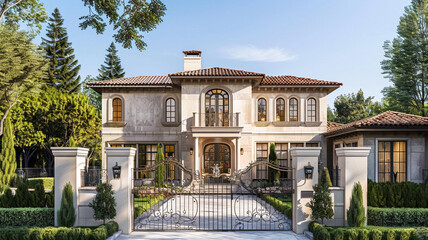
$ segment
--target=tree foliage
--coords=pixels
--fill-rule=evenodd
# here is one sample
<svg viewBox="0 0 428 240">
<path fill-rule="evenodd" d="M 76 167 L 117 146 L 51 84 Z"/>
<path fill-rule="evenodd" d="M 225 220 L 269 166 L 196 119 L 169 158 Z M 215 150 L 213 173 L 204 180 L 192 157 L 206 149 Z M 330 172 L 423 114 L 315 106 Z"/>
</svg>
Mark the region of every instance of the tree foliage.
<svg viewBox="0 0 428 240">
<path fill-rule="evenodd" d="M 347 212 L 348 224 L 351 227 L 361 227 L 365 226 L 366 222 L 365 209 L 363 203 L 363 194 L 361 185 L 359 182 L 354 184 L 352 192 L 352 198 L 351 196 L 350 206 Z"/>
<path fill-rule="evenodd" d="M 16 25 L 20 23 L 24 23 L 35 33 L 40 33 L 42 26 L 41 24 L 47 19 L 47 14 L 45 9 L 42 3 L 38 0 L 0 0 L 0 23 L 3 19 L 8 24 Z"/>
<path fill-rule="evenodd" d="M 49 18 L 49 22 L 47 30 L 46 38 L 42 38 L 42 45 L 46 53 L 46 57 L 49 61 L 48 75 L 46 80 L 48 85 L 56 88 L 59 90 L 67 92 L 78 92 L 80 87 L 80 77 L 78 74 L 81 66 L 79 65 L 77 60 L 75 59 L 74 50 L 71 46 L 71 44 L 68 40 L 68 35 L 66 30 L 63 26 L 63 20 L 58 8 L 55 8 L 51 18 Z"/>
<path fill-rule="evenodd" d="M 125 74 L 124 70 L 121 65 L 121 61 L 117 53 L 118 52 L 113 42 L 111 44 L 107 50 L 107 52 L 104 63 L 106 65 L 101 65 L 100 69 L 98 69 L 99 73 L 99 75 L 97 78 L 98 81 L 105 80 L 120 78 L 124 77 Z"/>
<path fill-rule="evenodd" d="M 0 162 L 1 166 L 0 171 L 0 184 L 5 185 L 9 185 L 16 175 L 15 171 L 17 166 L 16 155 L 14 144 L 13 126 L 11 122 L 9 116 L 5 122 L 5 127 L 4 132 L 1 143 L 1 147 Z"/>
<path fill-rule="evenodd" d="M 89 207 L 93 208 L 94 212 L 94 218 L 97 220 L 103 220 L 105 225 L 105 220 L 108 219 L 113 219 L 116 215 L 116 204 L 117 206 L 114 196 L 114 190 L 113 192 L 112 187 L 113 186 L 108 183 L 102 183 L 98 185 L 96 189 L 97 193 L 95 197 L 91 203 L 89 203 Z"/>
<path fill-rule="evenodd" d="M 324 223 L 324 220 L 332 218 L 334 214 L 332 200 L 330 196 L 329 184 L 326 180 L 326 176 L 322 176 L 320 182 L 313 187 L 314 191 L 314 195 L 313 198 L 307 205 L 312 211 L 312 219 L 315 220 L 321 220 L 322 224 Z M 325 175 L 325 172 L 323 170 L 322 175 Z"/>
<path fill-rule="evenodd" d="M 88 75 L 84 80 L 82 83 L 82 93 L 86 95 L 88 97 L 90 104 L 91 104 L 97 107 L 97 108 L 100 113 L 102 109 L 101 97 L 102 97 L 100 93 L 97 92 L 93 89 L 87 86 L 87 83 L 95 81 L 97 81 L 97 79 L 92 77 L 93 76 Z"/>
<path fill-rule="evenodd" d="M 25 95 L 31 95 L 39 88 L 40 84 L 39 80 L 45 76 L 45 61 L 41 53 L 38 52 L 35 45 L 31 41 L 26 33 L 22 31 L 17 31 L 15 28 L 6 26 L 0 25 L 0 99 L 2 107 L 2 118 L 0 124 L 0 135 L 3 135 L 3 124 L 11 109 L 18 103 L 19 99 Z"/>
<path fill-rule="evenodd" d="M 163 164 L 161 164 L 161 166 L 156 167 L 155 172 L 155 185 L 158 187 L 163 187 L 164 185 L 164 181 L 165 165 Z M 155 160 L 155 164 L 162 162 L 164 160 L 164 156 L 163 152 L 162 145 L 159 143 L 157 147 L 157 151 Z"/>
<path fill-rule="evenodd" d="M 363 91 L 359 90 L 357 93 L 343 94 L 337 97 L 334 102 L 334 113 L 328 113 L 329 122 L 330 121 L 341 123 L 348 123 L 379 114 L 386 110 L 386 106 L 378 102 L 373 102 L 373 97 L 365 97 Z"/>
<path fill-rule="evenodd" d="M 278 160 L 275 149 L 275 143 L 271 142 L 273 143 L 270 143 L 270 149 L 269 158 L 269 162 L 273 164 L 278 164 Z M 276 169 L 269 168 L 269 180 L 272 181 L 279 179 L 279 171 L 275 170 Z"/>
<path fill-rule="evenodd" d="M 382 68 L 386 77 L 392 82 L 392 86 L 388 87 L 383 90 L 384 95 L 390 103 L 391 110 L 427 116 L 428 106 L 428 5 L 428 0 L 412 0 L 410 6 L 406 7 L 397 29 L 398 36 L 392 42 L 386 41 L 384 45 L 385 55 L 385 60 L 382 61 Z"/>
<path fill-rule="evenodd" d="M 57 213 L 57 218 L 58 224 L 59 226 L 68 227 L 72 227 L 74 224 L 76 219 L 75 210 L 73 203 L 73 192 L 72 187 L 70 183 L 67 183 L 64 187 L 62 193 L 61 205 L 60 208 Z"/>
</svg>

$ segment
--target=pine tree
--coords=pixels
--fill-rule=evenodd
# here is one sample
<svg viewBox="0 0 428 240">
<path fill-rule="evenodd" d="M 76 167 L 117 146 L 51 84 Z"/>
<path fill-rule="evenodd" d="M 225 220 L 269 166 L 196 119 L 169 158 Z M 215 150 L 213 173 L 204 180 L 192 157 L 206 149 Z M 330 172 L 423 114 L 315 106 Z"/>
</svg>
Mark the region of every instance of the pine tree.
<svg viewBox="0 0 428 240">
<path fill-rule="evenodd" d="M 156 167 L 155 172 L 155 183 L 157 187 L 162 187 L 164 184 L 164 179 L 165 165 L 163 164 L 161 164 L 161 166 Z M 164 160 L 164 156 L 161 144 L 158 144 L 157 149 L 156 157 L 155 160 L 155 164 L 162 162 Z"/>
<path fill-rule="evenodd" d="M 351 227 L 364 227 L 366 222 L 365 209 L 363 205 L 363 196 L 361 184 L 359 182 L 354 184 L 352 192 L 351 203 L 350 201 L 350 206 L 347 212 L 348 224 Z"/>
<path fill-rule="evenodd" d="M 75 60 L 74 50 L 71 46 L 71 42 L 68 42 L 68 35 L 66 29 L 63 25 L 64 21 L 57 7 L 48 21 L 49 21 L 46 38 L 42 38 L 42 45 L 46 52 L 46 57 L 49 61 L 49 67 L 48 71 L 47 84 L 61 91 L 68 92 L 78 92 L 80 89 L 80 77 L 78 73 L 81 67 L 76 59 Z"/>
<path fill-rule="evenodd" d="M 2 145 L 0 159 L 1 164 L 0 175 L 1 176 L 0 180 L 0 184 L 5 185 L 9 185 L 16 175 L 15 171 L 17 166 L 16 158 L 16 154 L 14 146 L 13 126 L 11 122 L 9 116 L 5 122 L 5 126 L 4 133 L 2 139 Z"/>
<path fill-rule="evenodd" d="M 61 205 L 59 211 L 57 212 L 58 220 L 58 225 L 61 226 L 68 227 L 72 227 L 74 224 L 76 219 L 75 210 L 73 203 L 73 192 L 72 187 L 70 183 L 67 183 L 64 187 L 62 192 L 62 196 Z"/>
<path fill-rule="evenodd" d="M 278 159 L 275 150 L 275 143 L 272 142 L 270 145 L 269 162 L 276 165 L 278 164 Z M 269 181 L 273 182 L 275 180 L 279 179 L 279 173 L 277 170 L 270 168 L 269 169 Z"/>
<path fill-rule="evenodd" d="M 35 190 L 33 193 L 33 207 L 46 207 L 46 204 L 45 191 L 43 183 L 38 183 L 35 188 Z"/>
<path fill-rule="evenodd" d="M 94 212 L 94 218 L 97 220 L 103 220 L 105 225 L 105 220 L 108 219 L 113 219 L 116 215 L 116 202 L 114 197 L 114 193 L 112 189 L 112 185 L 111 185 L 107 183 L 102 183 L 97 186 L 96 190 L 97 192 L 96 196 L 93 201 L 89 204 L 89 207 L 93 208 Z"/>
<path fill-rule="evenodd" d="M 334 216 L 332 200 L 330 196 L 330 192 L 328 183 L 324 180 L 325 181 L 320 181 L 320 183 L 315 185 L 313 188 L 314 190 L 314 194 L 313 198 L 307 205 L 312 211 L 312 219 L 315 220 L 321 220 L 322 224 L 323 224 L 325 219 L 330 219 Z M 326 177 L 322 175 L 321 179 L 326 179 Z M 325 173 L 323 170 L 322 174 L 325 175 Z"/>
<path fill-rule="evenodd" d="M 99 75 L 97 78 L 98 81 L 105 80 L 120 78 L 124 77 L 125 73 L 124 70 L 121 65 L 121 61 L 117 53 L 118 52 L 113 42 L 107 50 L 107 55 L 106 55 L 104 63 L 106 65 L 101 65 L 101 69 L 98 69 L 99 73 Z"/>
</svg>

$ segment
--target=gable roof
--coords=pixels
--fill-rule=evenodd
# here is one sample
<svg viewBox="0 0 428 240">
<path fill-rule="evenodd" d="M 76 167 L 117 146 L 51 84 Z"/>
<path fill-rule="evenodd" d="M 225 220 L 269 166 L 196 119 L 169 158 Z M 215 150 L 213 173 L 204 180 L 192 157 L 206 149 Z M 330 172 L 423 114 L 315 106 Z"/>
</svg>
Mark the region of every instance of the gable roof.
<svg viewBox="0 0 428 240">
<path fill-rule="evenodd" d="M 137 76 L 133 77 L 129 77 L 114 79 L 100 81 L 88 82 L 87 85 L 91 87 L 102 86 L 120 86 L 145 85 L 149 86 L 150 85 L 160 86 L 165 85 L 172 85 L 172 83 L 171 79 L 167 76 Z"/>
<path fill-rule="evenodd" d="M 189 71 L 184 71 L 170 74 L 167 76 L 174 77 L 201 77 L 205 76 L 216 77 L 264 77 L 265 75 L 266 74 L 242 70 L 231 69 L 227 68 L 215 67 L 211 67 L 213 68 L 207 68 Z"/>
<path fill-rule="evenodd" d="M 281 76 L 267 76 L 262 80 L 260 85 L 336 85 L 340 86 L 343 85 L 342 83 L 329 81 L 315 79 L 302 77 L 292 76 L 287 75 L 283 75 Z"/>
<path fill-rule="evenodd" d="M 367 129 L 396 128 L 426 128 L 428 131 L 428 117 L 423 117 L 415 115 L 398 112 L 392 111 L 386 111 L 386 112 L 367 118 L 346 124 L 339 124 L 328 129 L 327 133 L 323 134 L 327 136 L 337 134 L 354 130 L 359 129 Z"/>
</svg>

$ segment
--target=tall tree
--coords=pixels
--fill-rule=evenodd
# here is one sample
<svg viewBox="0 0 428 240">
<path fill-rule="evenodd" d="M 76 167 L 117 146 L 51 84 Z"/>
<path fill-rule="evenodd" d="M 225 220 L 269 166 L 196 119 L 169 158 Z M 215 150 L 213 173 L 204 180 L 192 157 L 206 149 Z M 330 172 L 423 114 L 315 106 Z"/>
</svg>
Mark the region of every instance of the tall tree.
<svg viewBox="0 0 428 240">
<path fill-rule="evenodd" d="M 45 76 L 46 63 L 41 53 L 36 50 L 36 46 L 32 42 L 26 33 L 22 31 L 16 31 L 16 29 L 11 27 L 0 25 L 0 99 L 2 108 L 1 113 L 2 117 L 0 123 L 0 135 L 3 135 L 3 124 L 13 106 L 15 106 L 23 95 L 32 94 L 37 90 L 38 90 L 41 82 L 38 80 Z"/>
<path fill-rule="evenodd" d="M 107 50 L 107 52 L 104 63 L 106 65 L 101 65 L 101 69 L 98 69 L 99 73 L 98 77 L 97 78 L 98 81 L 111 79 L 120 78 L 124 77 L 125 73 L 124 70 L 121 65 L 121 61 L 117 53 L 118 52 L 113 42 L 111 44 Z"/>
<path fill-rule="evenodd" d="M 2 138 L 2 142 L 0 160 L 1 167 L 0 170 L 0 184 L 5 185 L 9 185 L 15 176 L 15 172 L 17 165 L 14 143 L 13 126 L 11 122 L 9 116 L 5 122 L 5 130 Z"/>
<path fill-rule="evenodd" d="M 348 94 L 344 94 L 337 97 L 334 102 L 334 117 L 333 121 L 341 123 L 348 123 L 379 114 L 385 110 L 381 104 L 377 102 L 373 102 L 373 97 L 365 97 L 363 91 L 359 90 L 356 94 L 354 93 Z M 331 114 L 329 117 L 329 121 L 333 120 L 332 119 Z"/>
<path fill-rule="evenodd" d="M 94 28 L 98 34 L 102 34 L 107 26 L 106 22 L 111 25 L 116 32 L 113 36 L 117 43 L 121 43 L 124 48 L 132 48 L 133 43 L 140 50 L 144 50 L 147 45 L 143 40 L 142 32 L 149 32 L 156 28 L 159 23 L 162 22 L 162 18 L 165 14 L 166 8 L 164 4 L 159 0 L 143 0 L 133 1 L 113 0 L 109 1 L 101 0 L 82 0 L 83 4 L 87 7 L 89 11 L 88 15 L 80 17 L 81 22 L 80 25 L 81 29 Z M 41 28 L 40 23 L 46 19 L 46 13 L 40 0 L 0 0 L 0 22 L 5 15 L 9 21 L 23 21 L 32 26 L 37 26 L 39 32 Z"/>
<path fill-rule="evenodd" d="M 21 22 L 25 23 L 34 33 L 39 33 L 42 27 L 41 24 L 46 21 L 47 17 L 46 11 L 43 5 L 44 4 L 37 0 L 0 0 L 0 23 L 3 19 L 7 23 L 15 25 Z"/>
<path fill-rule="evenodd" d="M 64 21 L 57 7 L 55 9 L 51 17 L 49 18 L 49 22 L 47 30 L 47 38 L 42 38 L 42 45 L 46 53 L 46 57 L 49 61 L 49 67 L 48 71 L 47 84 L 56 88 L 61 91 L 68 92 L 78 92 L 80 87 L 80 77 L 78 74 L 81 66 L 79 65 L 77 60 L 75 59 L 74 50 L 71 46 L 71 42 L 68 41 L 68 36 L 66 28 L 62 26 Z"/>
<path fill-rule="evenodd" d="M 92 77 L 93 76 L 89 75 L 83 80 L 82 85 L 82 93 L 88 97 L 89 101 L 89 103 L 96 106 L 99 112 L 101 112 L 102 102 L 101 104 L 102 98 L 101 94 L 97 92 L 93 89 L 87 86 L 87 83 L 95 81 L 97 81 L 97 79 Z"/>
<path fill-rule="evenodd" d="M 382 61 L 382 68 L 386 77 L 392 82 L 392 86 L 388 87 L 383 90 L 384 96 L 389 100 L 391 109 L 404 112 L 427 116 L 428 106 L 428 5 L 428 0 L 412 0 L 410 6 L 406 7 L 397 29 L 398 36 L 392 42 L 386 41 L 384 45 L 385 55 L 386 59 Z"/>
</svg>

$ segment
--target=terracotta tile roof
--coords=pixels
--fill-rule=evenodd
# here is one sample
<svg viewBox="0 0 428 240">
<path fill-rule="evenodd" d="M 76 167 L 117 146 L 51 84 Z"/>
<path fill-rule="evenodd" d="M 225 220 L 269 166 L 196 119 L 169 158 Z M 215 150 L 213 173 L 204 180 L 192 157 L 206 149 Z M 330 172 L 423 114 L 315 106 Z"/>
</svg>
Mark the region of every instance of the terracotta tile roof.
<svg viewBox="0 0 428 240">
<path fill-rule="evenodd" d="M 327 130 L 330 131 L 336 128 L 344 125 L 345 124 L 334 122 L 328 121 L 327 124 Z"/>
<path fill-rule="evenodd" d="M 391 128 L 398 127 L 420 127 L 428 129 L 428 117 L 423 117 L 415 115 L 392 111 L 388 111 L 377 115 L 350 123 L 334 127 L 328 130 L 327 135 L 354 128 L 354 129 L 359 128 L 378 128 L 393 127 Z"/>
<path fill-rule="evenodd" d="M 228 76 L 233 77 L 252 77 L 250 76 L 259 77 L 263 77 L 266 75 L 265 74 L 247 71 L 241 70 L 232 69 L 217 67 L 213 67 L 211 68 L 207 68 L 189 71 L 184 71 L 171 74 L 168 75 L 172 77 L 179 76 L 215 76 L 220 77 L 224 76 L 224 77 Z"/>
<path fill-rule="evenodd" d="M 292 76 L 284 75 L 282 76 L 267 76 L 261 81 L 260 85 L 339 85 L 337 86 L 343 85 L 342 83 L 329 81 L 320 80 L 308 78 Z"/>
<path fill-rule="evenodd" d="M 164 85 L 172 85 L 172 83 L 171 79 L 167 76 L 137 76 L 133 77 L 128 77 L 115 79 L 100 81 L 90 82 L 86 84 L 89 86 L 104 86 L 123 85 L 159 85 L 157 86 Z"/>
<path fill-rule="evenodd" d="M 202 52 L 203 51 L 195 50 L 186 50 L 188 51 L 183 51 L 184 54 L 196 54 L 200 55 Z"/>
</svg>

